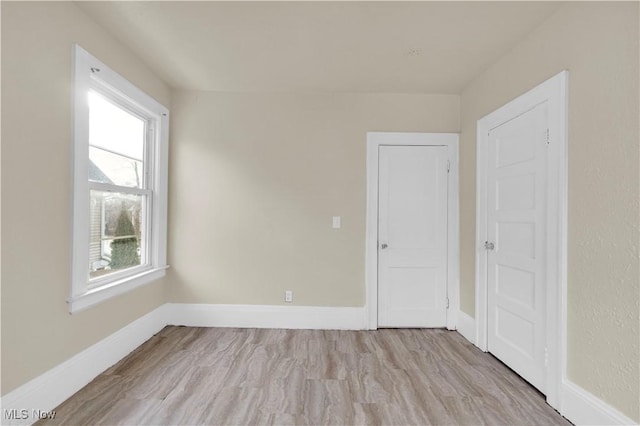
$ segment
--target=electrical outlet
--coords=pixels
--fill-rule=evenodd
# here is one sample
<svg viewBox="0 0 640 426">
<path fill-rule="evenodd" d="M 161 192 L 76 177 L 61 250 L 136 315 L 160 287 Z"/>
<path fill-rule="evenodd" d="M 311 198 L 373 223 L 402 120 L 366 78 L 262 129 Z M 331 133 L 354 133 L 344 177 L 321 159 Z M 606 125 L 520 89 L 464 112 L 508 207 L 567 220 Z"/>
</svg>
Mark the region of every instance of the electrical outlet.
<svg viewBox="0 0 640 426">
<path fill-rule="evenodd" d="M 286 290 L 285 293 L 285 302 L 288 303 L 292 303 L 293 301 L 293 292 L 290 290 Z"/>
</svg>

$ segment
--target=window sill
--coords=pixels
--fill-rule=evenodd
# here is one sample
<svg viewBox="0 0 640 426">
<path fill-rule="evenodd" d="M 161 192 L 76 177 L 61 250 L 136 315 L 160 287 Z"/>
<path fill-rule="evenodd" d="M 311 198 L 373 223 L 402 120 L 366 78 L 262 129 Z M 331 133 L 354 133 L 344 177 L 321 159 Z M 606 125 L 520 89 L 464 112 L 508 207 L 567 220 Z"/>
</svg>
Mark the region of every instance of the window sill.
<svg viewBox="0 0 640 426">
<path fill-rule="evenodd" d="M 70 297 L 68 301 L 70 315 L 73 314 L 105 301 L 161 278 L 165 275 L 166 269 L 170 266 L 165 266 L 146 270 L 136 274 L 89 290 L 82 294 Z"/>
</svg>

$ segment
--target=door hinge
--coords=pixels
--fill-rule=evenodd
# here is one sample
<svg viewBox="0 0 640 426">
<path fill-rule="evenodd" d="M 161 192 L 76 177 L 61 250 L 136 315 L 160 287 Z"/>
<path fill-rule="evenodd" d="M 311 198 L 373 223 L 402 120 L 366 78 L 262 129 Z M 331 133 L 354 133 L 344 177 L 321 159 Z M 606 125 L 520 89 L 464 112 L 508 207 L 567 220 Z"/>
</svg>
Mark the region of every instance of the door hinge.
<svg viewBox="0 0 640 426">
<path fill-rule="evenodd" d="M 544 366 L 547 367 L 548 365 L 548 348 L 545 347 L 544 350 Z"/>
<path fill-rule="evenodd" d="M 550 131 L 548 127 L 546 130 L 546 144 L 549 145 L 550 143 Z"/>
<path fill-rule="evenodd" d="M 446 309 L 449 309 L 450 305 L 450 303 L 449 298 L 446 298 Z"/>
<path fill-rule="evenodd" d="M 450 160 L 447 160 L 447 173 L 451 172 L 450 171 Z"/>
</svg>

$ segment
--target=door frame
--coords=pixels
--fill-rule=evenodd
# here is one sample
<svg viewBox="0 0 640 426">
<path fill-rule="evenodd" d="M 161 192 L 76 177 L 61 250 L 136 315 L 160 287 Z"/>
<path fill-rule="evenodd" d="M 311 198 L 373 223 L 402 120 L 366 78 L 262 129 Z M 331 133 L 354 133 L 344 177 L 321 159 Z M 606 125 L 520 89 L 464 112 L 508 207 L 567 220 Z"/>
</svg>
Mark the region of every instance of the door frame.
<svg viewBox="0 0 640 426">
<path fill-rule="evenodd" d="M 402 132 L 367 132 L 367 189 L 365 255 L 365 323 L 370 330 L 376 330 L 378 326 L 378 220 L 379 146 L 446 146 L 448 150 L 449 167 L 447 192 L 448 196 L 448 218 L 447 243 L 448 247 L 447 284 L 447 294 L 449 301 L 449 305 L 447 309 L 447 328 L 451 330 L 456 329 L 457 315 L 459 307 L 459 236 L 458 165 L 458 143 L 459 135 L 455 133 L 424 133 Z"/>
<path fill-rule="evenodd" d="M 566 304 L 567 270 L 567 185 L 568 153 L 567 149 L 568 71 L 563 71 L 477 121 L 477 123 L 476 258 L 476 346 L 487 352 L 488 320 L 487 263 L 488 255 L 483 243 L 487 240 L 487 189 L 488 135 L 491 130 L 532 109 L 543 102 L 547 102 L 549 118 L 548 126 L 549 132 L 548 139 L 546 189 L 547 198 L 546 267 L 547 279 L 546 304 L 546 323 L 545 327 L 547 358 L 545 389 L 547 403 L 557 409 L 561 408 L 561 386 L 566 377 L 566 324 L 567 309 Z"/>
</svg>

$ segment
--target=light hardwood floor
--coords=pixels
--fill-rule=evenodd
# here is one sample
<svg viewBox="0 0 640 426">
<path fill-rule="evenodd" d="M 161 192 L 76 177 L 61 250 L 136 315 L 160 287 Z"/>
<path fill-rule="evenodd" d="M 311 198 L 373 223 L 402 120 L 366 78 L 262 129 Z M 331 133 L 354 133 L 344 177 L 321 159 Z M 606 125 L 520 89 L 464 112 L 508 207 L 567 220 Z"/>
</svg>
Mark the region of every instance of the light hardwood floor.
<svg viewBox="0 0 640 426">
<path fill-rule="evenodd" d="M 492 356 L 481 352 L 455 332 L 437 329 L 391 329 L 375 331 L 330 331 L 172 327 L 167 327 L 59 406 L 55 420 L 46 420 L 39 424 L 214 424 L 237 425 L 271 424 L 330 425 L 348 424 L 439 425 L 495 425 L 570 424 L 546 404 L 542 395 Z"/>
</svg>

